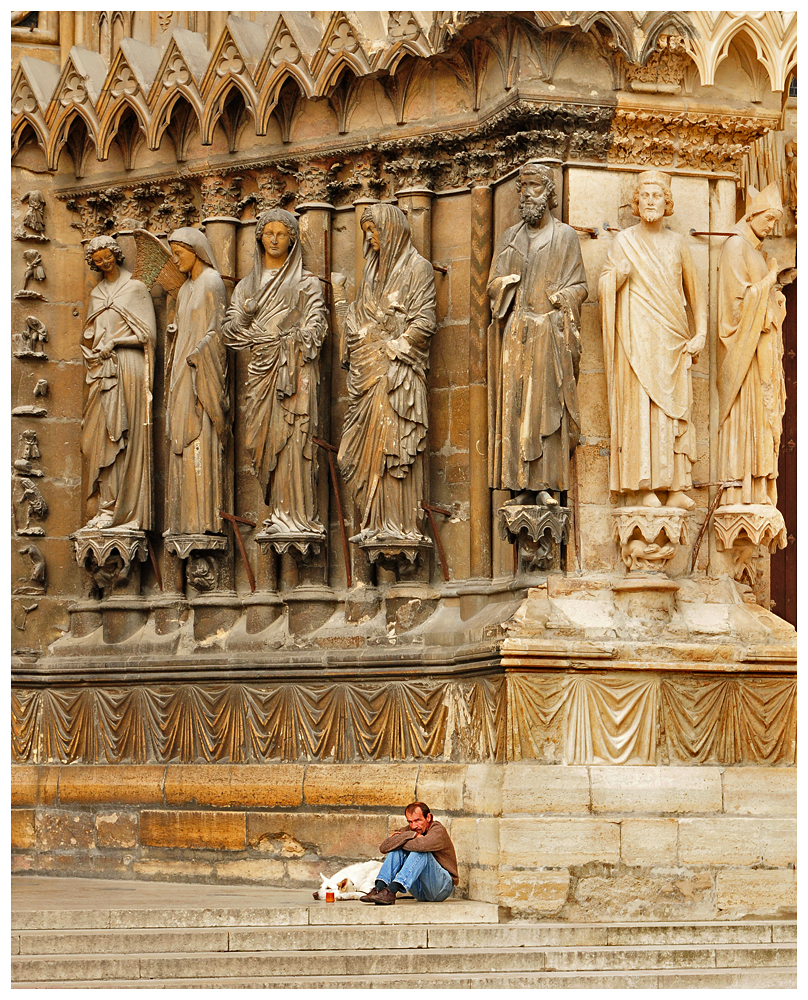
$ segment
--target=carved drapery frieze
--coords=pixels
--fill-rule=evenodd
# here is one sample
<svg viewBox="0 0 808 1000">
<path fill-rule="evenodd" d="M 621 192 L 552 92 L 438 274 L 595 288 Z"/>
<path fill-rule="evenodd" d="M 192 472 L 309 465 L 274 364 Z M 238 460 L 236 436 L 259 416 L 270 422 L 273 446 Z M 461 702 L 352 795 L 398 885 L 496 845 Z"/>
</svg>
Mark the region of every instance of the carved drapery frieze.
<svg viewBox="0 0 808 1000">
<path fill-rule="evenodd" d="M 19 687 L 12 691 L 12 757 L 16 763 L 228 762 L 415 759 L 476 761 L 535 760 L 571 765 L 700 763 L 793 765 L 796 754 L 796 679 L 787 675 L 764 676 L 614 672 L 542 671 L 456 680 L 424 679 L 417 680 L 156 684 L 34 688 Z"/>
</svg>

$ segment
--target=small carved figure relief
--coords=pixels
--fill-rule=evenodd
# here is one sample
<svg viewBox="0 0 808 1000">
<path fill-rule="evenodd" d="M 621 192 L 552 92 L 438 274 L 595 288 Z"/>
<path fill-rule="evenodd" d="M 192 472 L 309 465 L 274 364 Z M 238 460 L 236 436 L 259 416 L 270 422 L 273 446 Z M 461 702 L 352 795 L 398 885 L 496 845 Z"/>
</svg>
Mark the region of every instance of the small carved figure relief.
<svg viewBox="0 0 808 1000">
<path fill-rule="evenodd" d="M 31 521 L 43 521 L 47 518 L 49 511 L 47 503 L 40 491 L 30 478 L 20 477 L 19 482 L 22 489 L 22 493 L 17 502 L 20 505 L 24 505 L 25 511 L 24 523 L 17 527 L 17 535 L 40 536 L 45 534 L 44 528 L 31 525 Z"/>
<path fill-rule="evenodd" d="M 679 507 L 651 508 L 641 506 L 637 507 L 619 507 L 613 511 L 614 533 L 619 546 L 621 559 L 629 573 L 663 573 L 679 547 L 688 543 L 688 522 L 692 516 L 685 510 Z"/>
<path fill-rule="evenodd" d="M 503 325 L 496 388 L 491 414 L 493 426 L 490 486 L 512 491 L 512 505 L 535 504 L 553 506 L 560 502 L 555 494 L 570 488 L 570 457 L 578 443 L 580 424 L 577 394 L 580 352 L 580 310 L 588 291 L 578 237 L 571 227 L 554 219 L 551 210 L 558 202 L 551 170 L 533 159 L 522 166 L 517 183 L 520 196 L 520 222 L 506 230 L 500 240 L 490 272 L 488 291 L 491 300 L 493 336 L 496 345 Z"/>
<path fill-rule="evenodd" d="M 13 356 L 19 358 L 47 360 L 43 345 L 48 342 L 48 332 L 44 323 L 34 316 L 30 315 L 25 319 L 25 325 L 21 333 L 13 335 Z"/>
<path fill-rule="evenodd" d="M 695 502 L 684 492 L 691 488 L 691 466 L 695 456 L 695 438 L 692 420 L 692 391 L 691 368 L 705 344 L 707 319 L 706 304 L 685 238 L 664 227 L 664 218 L 674 212 L 669 176 L 659 170 L 640 173 L 633 200 L 633 210 L 640 223 L 616 235 L 600 279 L 600 300 L 611 431 L 610 490 L 620 494 L 638 493 L 644 506 L 660 507 L 659 492 L 667 491 L 666 506 L 691 509 Z M 696 330 L 690 328 L 686 307 L 690 307 Z"/>
<path fill-rule="evenodd" d="M 46 566 L 43 554 L 35 544 L 30 543 L 18 550 L 20 555 L 28 556 L 31 562 L 30 574 L 19 578 L 22 584 L 15 588 L 15 594 L 24 595 L 33 595 L 44 594 L 47 588 L 46 579 Z"/>
<path fill-rule="evenodd" d="M 31 464 L 40 459 L 41 455 L 38 443 L 37 432 L 32 429 L 25 429 L 19 437 L 20 448 L 18 457 L 14 462 L 14 469 L 27 476 L 42 477 L 44 472 Z"/>
<path fill-rule="evenodd" d="M 223 329 L 225 344 L 237 351 L 250 349 L 251 355 L 244 392 L 246 423 L 245 442 L 270 512 L 263 526 L 266 535 L 281 537 L 291 535 L 325 535 L 317 511 L 313 436 L 318 426 L 319 353 L 327 332 L 327 314 L 321 281 L 304 269 L 297 220 L 284 209 L 271 209 L 260 216 L 256 225 L 254 265 L 250 274 L 237 284 Z"/>
<path fill-rule="evenodd" d="M 221 534 L 220 510 L 225 506 L 225 452 L 230 423 L 230 406 L 227 383 L 227 359 L 221 330 L 226 308 L 226 291 L 207 237 L 194 228 L 180 228 L 170 235 L 169 242 L 180 270 L 187 277 L 177 294 L 176 319 L 170 357 L 167 396 L 166 431 L 169 443 L 168 475 L 166 494 L 166 535 Z"/>
<path fill-rule="evenodd" d="M 38 379 L 33 390 L 33 395 L 36 397 L 46 397 L 49 393 L 49 385 L 47 379 Z"/>
<path fill-rule="evenodd" d="M 28 289 L 28 282 L 32 279 L 37 282 L 42 282 L 47 278 L 40 251 L 29 249 L 23 252 L 23 256 L 26 266 L 24 278 L 23 288 L 15 293 L 14 297 L 18 299 L 29 298 L 44 300 L 45 298 L 41 292 Z"/>
<path fill-rule="evenodd" d="M 91 292 L 82 344 L 89 390 L 82 421 L 82 452 L 88 467 L 88 497 L 98 495 L 97 511 L 86 527 L 146 530 L 152 527 L 152 465 L 151 394 L 156 324 L 153 303 L 146 287 L 123 267 L 123 252 L 110 236 L 98 236 L 86 244 L 85 259 L 92 270 L 101 272 L 102 279 Z"/>
<path fill-rule="evenodd" d="M 717 364 L 717 383 L 719 403 L 719 478 L 723 481 L 741 480 L 742 486 L 725 488 L 721 500 L 723 506 L 742 504 L 777 504 L 778 457 L 785 404 L 785 385 L 782 362 L 783 354 L 782 326 L 785 315 L 785 299 L 778 283 L 778 261 L 774 258 L 768 260 L 760 248 L 764 237 L 769 236 L 784 212 L 777 184 L 773 182 L 761 192 L 750 191 L 753 197 L 746 215 L 723 245 L 719 261 Z"/>
<path fill-rule="evenodd" d="M 797 139 L 791 139 L 785 145 L 786 168 L 788 191 L 788 199 L 789 205 L 796 219 L 797 213 Z"/>
<path fill-rule="evenodd" d="M 338 455 L 339 467 L 360 512 L 360 532 L 350 540 L 359 544 L 422 543 L 429 541 L 421 532 L 424 492 L 424 456 L 428 427 L 426 376 L 429 364 L 429 344 L 436 327 L 436 293 L 432 265 L 418 253 L 412 243 L 407 218 L 398 207 L 381 203 L 369 206 L 361 216 L 366 262 L 354 302 L 344 310 L 341 351 L 342 365 L 348 368 L 347 384 L 349 399 Z"/>
<path fill-rule="evenodd" d="M 22 196 L 21 201 L 28 204 L 28 209 L 24 216 L 22 225 L 17 227 L 14 232 L 14 239 L 42 242 L 49 242 L 49 238 L 44 235 L 45 226 L 44 217 L 46 202 L 44 195 L 39 190 L 32 190 Z"/>
</svg>

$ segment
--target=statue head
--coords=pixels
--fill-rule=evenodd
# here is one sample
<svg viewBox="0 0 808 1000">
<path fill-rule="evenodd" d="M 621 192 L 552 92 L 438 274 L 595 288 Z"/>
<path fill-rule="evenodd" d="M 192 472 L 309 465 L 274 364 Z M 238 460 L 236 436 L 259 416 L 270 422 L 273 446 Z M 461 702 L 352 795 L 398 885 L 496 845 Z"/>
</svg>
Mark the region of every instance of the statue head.
<svg viewBox="0 0 808 1000">
<path fill-rule="evenodd" d="M 255 236 L 257 245 L 262 248 L 267 266 L 277 266 L 285 261 L 299 237 L 299 226 L 295 217 L 288 211 L 278 208 L 274 208 L 263 213 L 258 217 Z"/>
<path fill-rule="evenodd" d="M 173 248 L 178 246 L 188 251 L 205 264 L 218 270 L 216 259 L 211 246 L 206 236 L 199 230 L 192 227 L 183 227 L 172 232 L 168 238 L 169 245 Z M 182 263 L 179 268 L 183 270 Z"/>
<path fill-rule="evenodd" d="M 552 210 L 558 203 L 557 191 L 552 169 L 546 164 L 533 158 L 521 166 L 516 183 L 516 187 L 520 194 L 520 215 L 527 223 L 535 225 L 539 223 L 548 209 Z"/>
<path fill-rule="evenodd" d="M 123 264 L 124 260 L 124 254 L 117 242 L 111 237 L 103 235 L 95 237 L 88 242 L 85 248 L 85 260 L 91 270 L 102 272 L 102 269 L 94 259 L 94 255 L 100 251 L 107 251 L 111 252 L 117 265 Z"/>
<path fill-rule="evenodd" d="M 750 185 L 747 194 L 747 209 L 744 219 L 751 227 L 757 236 L 762 239 L 771 234 L 776 224 L 783 215 L 783 207 L 780 193 L 777 182 L 773 182 L 760 192 Z"/>
<path fill-rule="evenodd" d="M 664 196 L 665 205 L 664 212 L 665 217 L 672 215 L 674 210 L 674 203 L 671 188 L 671 182 L 670 175 L 662 171 L 656 170 L 648 170 L 639 174 L 632 196 L 632 214 L 639 217 L 641 212 L 640 207 L 640 193 L 642 188 L 654 186 L 660 188 Z"/>
</svg>

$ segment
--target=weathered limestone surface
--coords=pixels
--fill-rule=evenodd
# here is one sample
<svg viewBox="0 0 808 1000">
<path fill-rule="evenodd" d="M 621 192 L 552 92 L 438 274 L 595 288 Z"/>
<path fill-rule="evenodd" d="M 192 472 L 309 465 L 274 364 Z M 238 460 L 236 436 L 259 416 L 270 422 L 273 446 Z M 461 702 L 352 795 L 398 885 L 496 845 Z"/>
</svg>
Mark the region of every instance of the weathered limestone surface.
<svg viewBox="0 0 808 1000">
<path fill-rule="evenodd" d="M 12 30 L 10 291 L 12 520 L 12 865 L 15 871 L 306 886 L 353 859 L 373 857 L 411 799 L 424 799 L 450 831 L 460 855 L 460 894 L 510 907 L 518 915 L 574 921 L 700 919 L 786 914 L 795 907 L 796 645 L 794 629 L 769 610 L 769 551 L 789 538 L 773 473 L 783 398 L 758 397 L 753 370 L 719 422 L 727 364 L 718 345 L 738 328 L 778 387 L 783 294 L 796 256 L 796 97 L 786 97 L 796 63 L 796 15 L 785 12 L 63 12 L 32 12 Z M 629 374 L 662 356 L 635 343 L 622 358 L 626 296 L 643 290 L 688 300 L 668 343 L 676 372 L 653 380 L 654 419 L 618 420 Z M 747 267 L 770 315 L 745 327 L 729 321 L 729 253 L 751 230 Z M 771 418 L 764 456 L 737 469 L 740 430 Z M 221 345 L 222 284 L 203 308 L 195 284 L 217 267 L 230 311 Z M 653 458 L 653 476 L 616 478 L 640 442 Z M 640 247 L 626 273 L 624 249 L 640 232 L 657 250 Z M 711 511 L 729 474 L 745 481 Z M 104 297 L 122 276 L 130 292 Z M 86 255 L 114 281 L 88 272 Z"/>
</svg>

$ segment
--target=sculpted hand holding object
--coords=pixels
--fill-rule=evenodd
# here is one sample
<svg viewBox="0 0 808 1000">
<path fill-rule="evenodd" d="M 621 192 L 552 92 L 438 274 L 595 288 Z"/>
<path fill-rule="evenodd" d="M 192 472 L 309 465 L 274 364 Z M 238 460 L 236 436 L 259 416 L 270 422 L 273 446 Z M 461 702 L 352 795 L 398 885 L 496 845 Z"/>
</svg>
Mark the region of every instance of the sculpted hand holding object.
<svg viewBox="0 0 808 1000">
<path fill-rule="evenodd" d="M 246 445 L 270 512 L 263 529 L 270 535 L 325 535 L 317 514 L 313 437 L 318 423 L 319 353 L 327 332 L 327 315 L 321 281 L 304 269 L 296 218 L 283 209 L 273 209 L 262 214 L 257 221 L 254 264 L 251 273 L 237 285 L 223 329 L 226 344 L 235 350 L 251 350 L 245 389 Z"/>
<path fill-rule="evenodd" d="M 83 414 L 81 447 L 87 466 L 88 497 L 97 496 L 97 513 L 86 526 L 93 528 L 125 528 L 146 531 L 152 527 L 152 490 L 153 466 L 151 410 L 151 394 L 156 324 L 153 303 L 146 286 L 123 267 L 123 252 L 111 237 L 102 236 L 91 239 L 85 250 L 85 259 L 92 270 L 99 272 L 103 277 L 90 294 L 82 346 L 89 392 Z"/>
<path fill-rule="evenodd" d="M 660 507 L 658 492 L 667 491 L 666 506 L 691 509 L 695 502 L 684 493 L 691 488 L 691 465 L 695 455 L 695 438 L 693 426 L 691 368 L 705 344 L 707 317 L 706 305 L 685 239 L 664 226 L 664 217 L 674 212 L 669 177 L 658 170 L 640 174 L 633 201 L 634 214 L 640 216 L 640 224 L 617 234 L 600 278 L 600 299 L 611 429 L 610 488 L 615 493 L 638 493 L 644 506 Z M 687 305 L 692 313 L 696 330 L 689 328 Z"/>
</svg>

